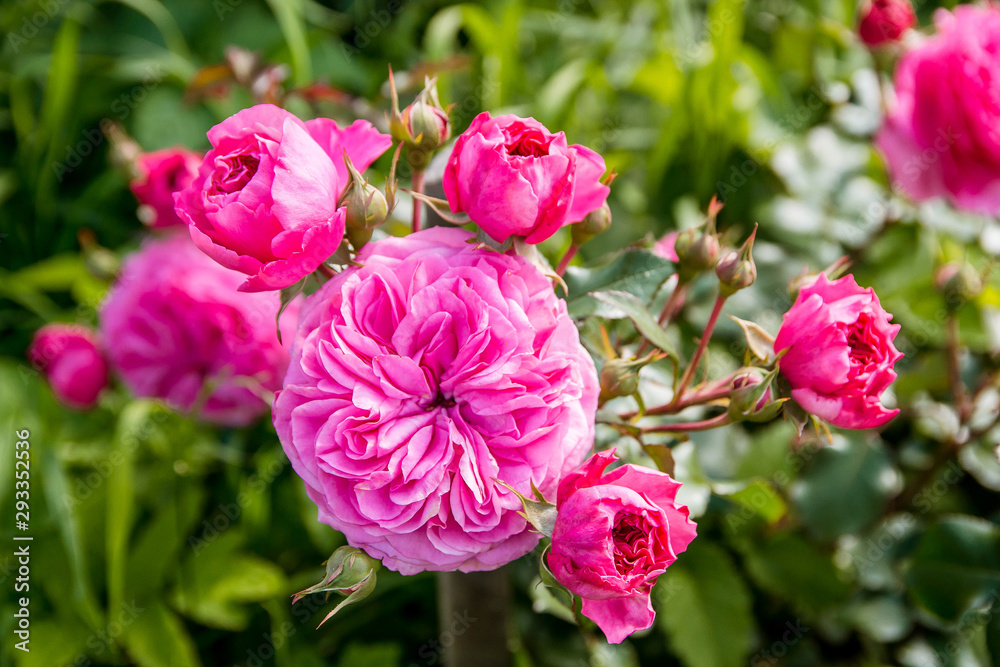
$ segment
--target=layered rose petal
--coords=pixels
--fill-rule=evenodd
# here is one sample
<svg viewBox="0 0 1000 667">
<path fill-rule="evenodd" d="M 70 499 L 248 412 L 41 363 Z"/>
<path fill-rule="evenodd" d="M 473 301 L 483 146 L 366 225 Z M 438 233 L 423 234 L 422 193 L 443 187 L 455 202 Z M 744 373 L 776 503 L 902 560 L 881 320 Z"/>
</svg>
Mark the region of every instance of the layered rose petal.
<svg viewBox="0 0 1000 667">
<path fill-rule="evenodd" d="M 200 416 L 216 424 L 239 426 L 250 423 L 268 409 L 261 395 L 277 390 L 288 362 L 288 354 L 278 341 L 274 325 L 280 302 L 277 294 L 243 294 L 236 290 L 244 277 L 217 264 L 200 252 L 185 234 L 173 234 L 169 237 L 147 241 L 140 250 L 125 260 L 120 277 L 100 309 L 101 336 L 113 342 L 106 352 L 113 368 L 137 396 L 159 398 L 175 409 L 187 411 L 202 404 Z M 281 318 L 284 340 L 290 341 L 299 303 L 294 300 Z"/>
<path fill-rule="evenodd" d="M 130 184 L 130 188 L 140 205 L 138 215 L 141 221 L 148 226 L 155 229 L 161 229 L 184 224 L 174 211 L 173 194 L 191 185 L 197 175 L 202 159 L 200 154 L 182 147 L 176 147 L 142 154 L 136 159 L 135 167 L 137 175 Z"/>
<path fill-rule="evenodd" d="M 885 157 L 893 181 L 918 201 L 942 195 L 961 209 L 992 215 L 1000 211 L 1000 89 L 1000 10 L 994 6 L 959 5 L 952 13 L 942 9 L 934 13 L 938 33 L 905 54 L 896 68 L 894 84 L 896 98 L 875 141 Z"/>
<path fill-rule="evenodd" d="M 597 623 L 611 643 L 619 643 L 631 633 L 651 626 L 655 615 L 650 602 L 650 592 L 656 580 L 696 536 L 696 525 L 690 520 L 687 508 L 676 504 L 676 495 L 680 485 L 666 474 L 628 464 L 606 473 L 605 468 L 617 460 L 613 449 L 595 454 L 580 468 L 564 477 L 557 490 L 557 514 L 547 564 L 558 581 L 583 599 L 582 612 Z"/>
<path fill-rule="evenodd" d="M 264 104 L 241 111 L 207 132 L 213 148 L 207 153 L 192 184 L 174 196 L 176 214 L 188 225 L 193 240 L 204 252 L 224 266 L 251 276 L 239 288 L 244 291 L 277 290 L 292 284 L 313 271 L 340 247 L 345 228 L 345 209 L 336 205 L 348 182 L 344 152 L 360 170 L 365 168 L 391 145 L 391 138 L 376 131 L 370 124 L 361 120 L 342 130 L 333 120 L 319 119 L 305 123 L 281 108 Z"/>
<path fill-rule="evenodd" d="M 592 441 L 598 389 L 595 369 L 551 284 L 525 260 L 471 247 L 468 231 L 435 228 L 400 239 L 388 239 L 364 246 L 356 267 L 337 275 L 306 301 L 293 348 L 293 360 L 274 405 L 273 420 L 286 453 L 319 509 L 319 519 L 343 532 L 350 543 L 381 559 L 389 567 L 408 574 L 424 570 L 489 570 L 529 552 L 539 538 L 518 514 L 519 500 L 496 479 L 529 494 L 531 484 L 551 492 L 560 477 L 579 463 Z"/>
<path fill-rule="evenodd" d="M 793 399 L 805 410 L 839 427 L 854 429 L 874 428 L 886 424 L 899 410 L 885 410 L 879 402 L 880 395 L 897 378 L 892 366 L 902 355 L 892 344 L 900 326 L 890 324 L 891 315 L 882 308 L 873 290 L 859 287 L 850 274 L 832 282 L 821 273 L 814 282 L 802 288 L 795 303 L 786 314 L 775 341 L 775 351 L 784 353 L 779 362 L 781 372 L 791 386 Z"/>
<path fill-rule="evenodd" d="M 507 115 L 494 118 L 485 112 L 475 118 L 469 128 L 457 140 L 445 169 L 443 186 L 449 205 L 454 212 L 464 212 L 490 236 L 501 243 L 511 236 L 525 237 L 528 243 L 535 244 L 547 239 L 561 227 L 582 220 L 588 213 L 602 207 L 610 189 L 600 181 L 606 169 L 604 160 L 594 151 L 579 145 L 568 145 L 562 132 L 553 134 L 534 119 Z"/>
<path fill-rule="evenodd" d="M 56 323 L 44 326 L 36 332 L 28 352 L 28 357 L 34 367 L 45 375 L 56 397 L 65 404 L 76 409 L 87 409 L 95 405 L 100 393 L 108 385 L 108 366 L 98 337 L 93 331 L 78 325 Z"/>
</svg>

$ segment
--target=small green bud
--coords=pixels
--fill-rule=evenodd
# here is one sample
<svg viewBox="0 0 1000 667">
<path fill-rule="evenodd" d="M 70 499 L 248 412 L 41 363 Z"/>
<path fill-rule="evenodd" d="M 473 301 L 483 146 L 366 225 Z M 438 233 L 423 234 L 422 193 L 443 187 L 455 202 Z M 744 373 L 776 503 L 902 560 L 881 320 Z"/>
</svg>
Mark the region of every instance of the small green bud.
<svg viewBox="0 0 1000 667">
<path fill-rule="evenodd" d="M 720 291 L 723 296 L 730 296 L 740 290 L 750 286 L 755 282 L 757 271 L 752 255 L 752 247 L 757 228 L 756 224 L 750 236 L 739 250 L 734 250 L 725 254 L 715 267 L 716 274 L 720 282 Z"/>
<path fill-rule="evenodd" d="M 638 369 L 635 361 L 618 358 L 614 358 L 604 363 L 600 373 L 600 399 L 602 403 L 613 398 L 633 395 L 638 391 L 639 385 Z"/>
<path fill-rule="evenodd" d="M 611 224 L 611 211 L 606 201 L 601 207 L 587 214 L 584 219 L 576 223 L 571 226 L 572 244 L 578 247 L 586 243 L 596 236 L 607 230 Z"/>
</svg>

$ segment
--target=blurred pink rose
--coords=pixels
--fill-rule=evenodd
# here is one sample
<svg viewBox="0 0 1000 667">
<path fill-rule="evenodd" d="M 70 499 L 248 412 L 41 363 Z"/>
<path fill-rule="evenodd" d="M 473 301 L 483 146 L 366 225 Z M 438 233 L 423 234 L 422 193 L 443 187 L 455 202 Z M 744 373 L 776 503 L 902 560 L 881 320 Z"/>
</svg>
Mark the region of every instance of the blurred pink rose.
<svg viewBox="0 0 1000 667">
<path fill-rule="evenodd" d="M 611 643 L 619 643 L 632 633 L 651 627 L 655 617 L 649 593 L 656 580 L 687 547 L 696 536 L 696 525 L 690 520 L 687 507 L 676 504 L 676 494 L 681 485 L 665 473 L 627 464 L 606 473 L 604 468 L 618 460 L 612 449 L 598 453 L 559 483 L 556 519 L 547 564 L 557 580 L 582 599 L 582 613 L 598 625 Z"/>
<path fill-rule="evenodd" d="M 147 226 L 158 229 L 185 224 L 175 213 L 173 194 L 187 187 L 194 181 L 202 160 L 202 155 L 183 147 L 175 147 L 142 154 L 136 160 L 137 177 L 130 183 L 130 187 L 140 205 L 138 213 L 139 219 Z"/>
<path fill-rule="evenodd" d="M 342 129 L 332 120 L 320 119 L 304 122 L 274 105 L 262 104 L 241 111 L 210 130 L 207 135 L 213 147 L 205 156 L 194 184 L 174 196 L 177 214 L 187 223 L 196 245 L 220 264 L 251 276 L 238 288 L 242 291 L 262 291 L 287 287 L 313 271 L 338 249 L 345 232 L 345 209 L 337 206 L 340 194 L 349 181 L 342 153 L 346 151 L 357 169 L 364 170 L 392 144 L 389 136 L 380 134 L 365 120 Z"/>
<path fill-rule="evenodd" d="M 521 503 L 498 479 L 529 495 L 531 483 L 550 493 L 562 475 L 576 467 L 592 444 L 598 392 L 596 369 L 548 278 L 524 259 L 474 247 L 469 231 L 434 227 L 408 236 L 368 243 L 359 254 L 360 267 L 350 268 L 323 285 L 304 305 L 288 371 L 272 411 L 277 433 L 293 466 L 319 510 L 319 519 L 344 533 L 352 546 L 363 548 L 390 568 L 409 575 L 424 570 L 490 570 L 528 553 L 540 539 L 519 514 Z"/>
<path fill-rule="evenodd" d="M 95 405 L 100 393 L 108 385 L 108 365 L 101 350 L 96 332 L 79 325 L 53 323 L 42 327 L 36 332 L 27 356 L 35 368 L 45 375 L 57 399 L 71 407 L 79 409 L 88 409 Z"/>
<path fill-rule="evenodd" d="M 892 179 L 914 198 L 921 201 L 938 196 L 946 197 L 957 207 L 973 212 L 995 215 L 1000 211 L 1000 44 L 1000 10 L 994 5 L 960 5 L 951 13 L 941 8 L 934 13 L 938 33 L 904 55 L 897 66 L 894 85 L 896 98 L 875 141 L 885 156 Z"/>
<path fill-rule="evenodd" d="M 861 8 L 858 29 L 859 36 L 866 45 L 872 47 L 898 41 L 906 31 L 912 28 L 916 23 L 916 17 L 913 7 L 908 0 L 871 0 Z"/>
<path fill-rule="evenodd" d="M 675 249 L 675 245 L 679 232 L 675 231 L 667 234 L 653 244 L 653 253 L 660 257 L 674 262 L 678 262 L 678 257 Z"/>
<path fill-rule="evenodd" d="M 882 308 L 873 290 L 860 288 L 850 274 L 831 282 L 823 273 L 814 282 L 802 288 L 794 304 L 785 315 L 775 342 L 775 352 L 787 351 L 779 361 L 780 371 L 792 387 L 791 397 L 805 410 L 839 427 L 853 429 L 873 428 L 886 424 L 899 410 L 886 410 L 880 403 L 880 395 L 897 378 L 892 366 L 903 355 L 892 345 L 900 326 L 889 324 L 892 316 Z"/>
<path fill-rule="evenodd" d="M 288 362 L 288 354 L 278 341 L 274 323 L 279 306 L 278 293 L 248 294 L 236 290 L 244 276 L 221 266 L 199 251 L 185 233 L 175 233 L 164 239 L 148 239 L 141 249 L 124 260 L 122 272 L 101 308 L 99 316 L 103 339 L 109 342 L 107 353 L 112 366 L 135 395 L 162 399 L 174 409 L 186 411 L 196 408 L 205 390 L 212 388 L 199 415 L 215 424 L 244 426 L 259 417 L 269 406 L 260 396 L 278 389 Z M 282 316 L 284 341 L 290 341 L 299 302 L 293 302 Z"/>
<path fill-rule="evenodd" d="M 568 145 L 562 132 L 553 134 L 534 119 L 507 115 L 491 118 L 487 111 L 477 116 L 467 130 L 457 140 L 443 174 L 443 187 L 452 212 L 464 212 L 494 240 L 501 242 L 512 236 L 525 236 L 527 243 L 537 244 L 553 235 L 559 228 L 582 220 L 590 212 L 601 207 L 610 192 L 600 181 L 606 169 L 603 157 L 582 145 Z"/>
</svg>

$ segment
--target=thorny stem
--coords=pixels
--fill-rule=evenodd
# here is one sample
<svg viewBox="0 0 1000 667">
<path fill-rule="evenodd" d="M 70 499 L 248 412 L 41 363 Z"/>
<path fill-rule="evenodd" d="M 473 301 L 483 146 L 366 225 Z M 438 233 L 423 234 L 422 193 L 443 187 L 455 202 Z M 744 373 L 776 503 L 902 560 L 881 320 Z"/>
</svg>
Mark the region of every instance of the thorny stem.
<svg viewBox="0 0 1000 667">
<path fill-rule="evenodd" d="M 659 317 L 659 324 L 664 327 L 672 321 L 684 300 L 687 284 L 685 283 L 678 283 L 668 299 Z"/>
<path fill-rule="evenodd" d="M 703 385 L 687 395 L 684 399 L 674 404 L 673 402 L 663 405 L 645 409 L 644 416 L 651 416 L 671 414 L 675 414 L 691 406 L 698 405 L 727 397 L 731 394 L 731 383 L 736 374 L 731 374 L 725 378 Z M 619 416 L 623 419 L 632 419 L 639 413 L 634 411 Z"/>
<path fill-rule="evenodd" d="M 561 260 L 556 270 L 557 275 L 562 276 L 579 249 L 579 246 L 571 244 Z"/>
<path fill-rule="evenodd" d="M 415 233 L 421 230 L 421 221 L 422 203 L 419 198 L 413 197 L 412 230 Z M 412 172 L 412 188 L 415 193 L 420 194 L 424 194 L 424 171 L 421 170 Z"/>
<path fill-rule="evenodd" d="M 711 314 L 695 352 L 688 365 L 680 381 L 671 404 L 675 405 L 681 402 L 684 392 L 694 376 L 701 358 L 711 337 L 722 309 L 726 301 L 727 297 L 721 294 L 717 298 Z"/>
</svg>

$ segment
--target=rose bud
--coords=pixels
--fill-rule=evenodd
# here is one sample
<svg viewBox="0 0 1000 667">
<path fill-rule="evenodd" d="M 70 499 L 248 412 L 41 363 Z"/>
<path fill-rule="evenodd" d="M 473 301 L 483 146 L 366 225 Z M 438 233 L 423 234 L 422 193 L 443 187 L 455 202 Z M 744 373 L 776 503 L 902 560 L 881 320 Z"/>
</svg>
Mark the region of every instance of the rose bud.
<svg viewBox="0 0 1000 667">
<path fill-rule="evenodd" d="M 425 170 L 433 153 L 451 138 L 451 127 L 448 112 L 439 101 L 435 79 L 426 80 L 424 88 L 414 101 L 400 112 L 394 78 L 390 68 L 390 86 L 393 108 L 390 120 L 390 131 L 393 139 L 404 144 L 407 149 L 406 158 L 413 170 L 419 172 Z"/>
<path fill-rule="evenodd" d="M 193 184 L 175 195 L 175 211 L 187 223 L 192 239 L 202 251 L 224 266 L 250 276 L 238 289 L 242 291 L 278 290 L 293 284 L 313 271 L 338 249 L 344 237 L 346 212 L 338 203 L 344 187 L 348 184 L 345 151 L 359 171 L 366 168 L 391 145 L 391 138 L 378 132 L 365 120 L 341 129 L 334 121 L 322 118 L 304 122 L 287 111 L 266 103 L 241 111 L 210 130 L 207 135 L 213 147 L 206 155 Z"/>
<path fill-rule="evenodd" d="M 728 412 L 730 417 L 735 421 L 742 421 L 763 422 L 774 418 L 780 411 L 782 403 L 787 399 L 775 400 L 772 384 L 776 373 L 765 373 L 758 369 L 753 369 L 748 372 L 737 376 L 733 381 Z"/>
<path fill-rule="evenodd" d="M 46 377 L 57 399 L 68 406 L 78 409 L 88 409 L 96 405 L 99 394 L 108 384 L 108 365 L 102 352 L 96 332 L 79 325 L 55 323 L 41 327 L 35 334 L 27 355 L 34 367 Z"/>
<path fill-rule="evenodd" d="M 752 248 L 757 228 L 756 224 L 753 231 L 740 249 L 728 252 L 718 263 L 714 269 L 720 282 L 720 293 L 724 296 L 730 296 L 736 292 L 753 284 L 756 280 L 757 270 L 752 255 Z"/>
<path fill-rule="evenodd" d="M 638 371 L 635 367 L 637 362 L 625 359 L 615 358 L 604 363 L 600 373 L 600 385 L 601 389 L 600 398 L 602 403 L 613 398 L 634 395 L 638 390 L 639 382 Z"/>
<path fill-rule="evenodd" d="M 598 625 L 611 643 L 619 643 L 633 632 L 649 628 L 655 617 L 649 594 L 657 579 L 696 536 L 696 526 L 689 518 L 688 508 L 676 502 L 677 492 L 681 485 L 665 473 L 627 464 L 605 473 L 606 468 L 617 460 L 613 449 L 595 454 L 581 468 L 563 478 L 558 488 L 557 511 L 547 563 L 554 577 L 570 591 L 582 598 L 582 613 Z"/>
<path fill-rule="evenodd" d="M 582 221 L 576 223 L 571 226 L 571 241 L 574 246 L 580 246 L 586 243 L 596 236 L 607 230 L 611 224 L 611 211 L 606 201 L 601 207 L 587 214 Z"/>
<path fill-rule="evenodd" d="M 353 165 L 348 157 L 346 162 L 350 178 L 350 183 L 344 191 L 339 204 L 346 207 L 346 226 L 349 238 L 357 251 L 371 236 L 371 231 L 383 223 L 387 218 L 389 213 L 387 200 L 381 191 L 370 184 Z M 368 232 L 367 237 L 363 234 L 351 235 L 351 231 L 360 232 Z M 364 240 L 360 245 L 354 245 L 355 240 Z"/>
<path fill-rule="evenodd" d="M 443 188 L 451 210 L 456 213 L 463 212 L 496 242 L 502 243 L 512 236 L 523 236 L 528 244 L 537 244 L 552 236 L 561 227 L 580 221 L 605 203 L 610 190 L 601 180 L 606 168 L 603 158 L 595 152 L 581 145 L 569 145 L 563 132 L 552 133 L 536 120 L 509 115 L 494 117 L 486 111 L 475 118 L 468 129 L 457 139 L 443 175 Z"/>
<path fill-rule="evenodd" d="M 858 33 L 862 41 L 869 47 L 875 47 L 898 41 L 904 33 L 914 26 L 916 22 L 916 16 L 913 8 L 908 0 L 873 0 L 864 5 L 861 10 Z"/>
<path fill-rule="evenodd" d="M 803 287 L 791 309 L 785 314 L 774 344 L 775 352 L 786 351 L 777 363 L 781 373 L 792 387 L 791 396 L 803 409 L 841 428 L 862 429 L 882 426 L 897 414 L 899 410 L 886 410 L 879 402 L 880 395 L 897 378 L 892 366 L 903 355 L 892 345 L 900 327 L 889 323 L 892 316 L 882 308 L 873 290 L 860 288 L 850 274 L 832 282 L 822 273 L 812 284 Z"/>
<path fill-rule="evenodd" d="M 876 143 L 885 157 L 892 181 L 918 202 L 942 195 L 959 209 L 991 216 L 1000 214 L 1000 144 L 996 133 L 1000 123 L 1000 107 L 997 103 L 1000 64 L 995 45 L 1000 44 L 1000 6 L 985 3 L 981 5 L 959 4 L 951 12 L 938 8 L 933 16 L 938 31 L 901 56 L 894 75 L 894 103 L 890 104 L 883 127 L 876 137 Z"/>
<path fill-rule="evenodd" d="M 134 165 L 136 176 L 130 183 L 130 188 L 140 205 L 137 214 L 142 223 L 154 229 L 159 229 L 185 224 L 175 213 L 173 195 L 191 184 L 197 175 L 202 159 L 202 155 L 183 147 L 175 147 L 138 155 Z"/>
</svg>

